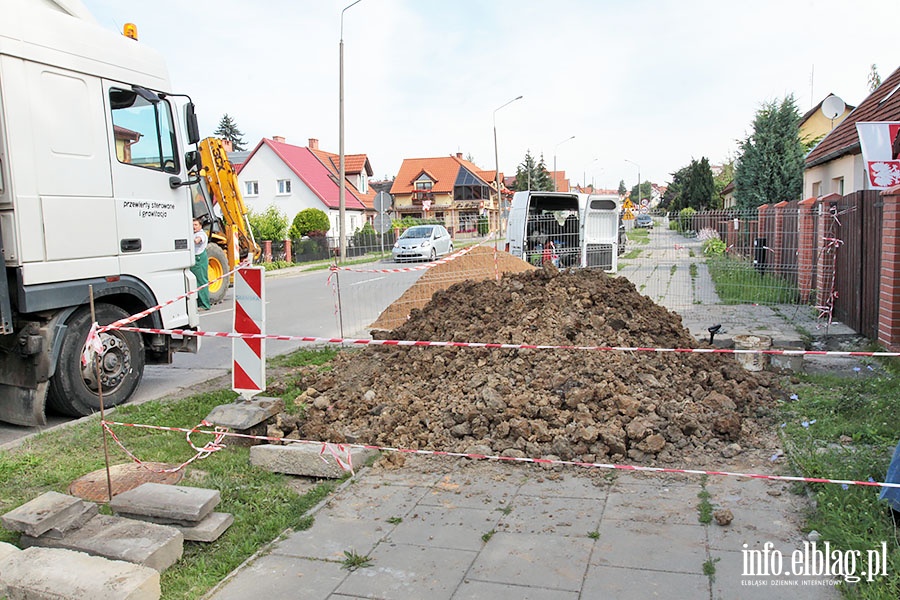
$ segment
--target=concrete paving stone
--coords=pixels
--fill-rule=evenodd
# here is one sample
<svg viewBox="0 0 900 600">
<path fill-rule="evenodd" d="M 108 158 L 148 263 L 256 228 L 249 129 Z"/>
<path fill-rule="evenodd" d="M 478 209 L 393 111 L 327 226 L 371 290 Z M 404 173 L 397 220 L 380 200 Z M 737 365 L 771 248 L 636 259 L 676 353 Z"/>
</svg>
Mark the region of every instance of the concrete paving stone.
<svg viewBox="0 0 900 600">
<path fill-rule="evenodd" d="M 668 599 L 702 599 L 709 598 L 710 588 L 710 581 L 707 576 L 700 574 L 666 572 L 637 569 L 591 565 L 588 569 L 581 597 L 599 600 L 645 600 L 653 598 Z"/>
<path fill-rule="evenodd" d="M 512 533 L 543 533 L 574 536 L 587 536 L 589 532 L 597 530 L 604 511 L 604 499 L 596 499 L 525 496 L 519 494 L 509 506 L 509 511 L 502 511 L 497 530 Z"/>
<path fill-rule="evenodd" d="M 159 572 L 151 568 L 62 549 L 31 547 L 0 560 L 0 572 L 3 576 L 0 593 L 12 600 L 55 600 L 59 599 L 122 600 L 159 600 L 161 593 Z"/>
<path fill-rule="evenodd" d="M 213 542 L 219 538 L 233 523 L 234 519 L 233 515 L 229 513 L 213 512 L 199 522 L 191 526 L 184 526 L 176 524 L 170 525 L 180 531 L 184 537 L 185 541 L 203 542 L 208 543 Z"/>
<path fill-rule="evenodd" d="M 817 577 L 773 576 L 744 576 L 744 560 L 742 552 L 726 552 L 711 550 L 711 559 L 717 559 L 715 579 L 712 585 L 713 599 L 742 600 L 837 600 L 842 597 L 836 586 L 827 578 Z M 784 552 L 784 568 L 790 568 L 790 549 Z"/>
<path fill-rule="evenodd" d="M 359 518 L 367 520 L 382 521 L 393 518 L 403 518 L 408 512 L 427 492 L 427 488 L 417 486 L 413 487 L 401 485 L 382 485 L 376 480 L 363 478 L 352 482 L 341 495 L 340 501 L 329 501 L 327 505 L 329 510 L 329 514 L 338 518 Z"/>
<path fill-rule="evenodd" d="M 428 492 L 419 503 L 423 505 L 443 506 L 447 508 L 461 507 L 474 508 L 494 508 L 506 506 L 511 502 L 520 485 L 519 480 L 514 479 L 507 471 L 503 471 L 497 480 L 493 477 L 478 477 L 464 472 L 447 474 L 434 486 Z"/>
<path fill-rule="evenodd" d="M 768 541 L 780 546 L 792 546 L 792 550 L 802 546 L 805 537 L 799 529 L 802 515 L 785 513 L 778 510 L 759 510 L 740 507 L 730 509 L 735 517 L 727 527 L 710 524 L 708 534 L 709 548 L 729 551 L 740 551 L 745 543 L 752 549 L 761 548 Z"/>
<path fill-rule="evenodd" d="M 345 558 L 344 551 L 353 551 L 361 555 L 369 554 L 382 539 L 393 530 L 394 525 L 351 518 L 341 519 L 333 517 L 324 510 L 315 515 L 315 523 L 310 529 L 291 533 L 274 548 L 271 552 L 287 556 L 322 560 L 341 561 Z"/>
<path fill-rule="evenodd" d="M 149 482 L 114 496 L 109 505 L 114 513 L 122 516 L 140 518 L 146 517 L 158 522 L 170 522 L 189 526 L 197 523 L 209 515 L 222 499 L 219 490 L 170 485 Z"/>
<path fill-rule="evenodd" d="M 337 458 L 332 453 L 332 449 L 342 461 L 358 467 L 377 455 L 379 451 L 355 447 L 346 447 L 340 448 L 336 445 L 330 445 L 324 452 L 321 445 L 295 443 L 285 446 L 266 444 L 252 446 L 250 452 L 250 463 L 260 468 L 277 473 L 312 477 L 340 479 L 349 473 L 339 464 Z"/>
<path fill-rule="evenodd" d="M 332 598 L 331 594 L 349 573 L 340 563 L 317 560 L 298 559 L 277 554 L 268 554 L 257 558 L 241 569 L 234 576 L 227 580 L 208 596 L 205 600 L 246 600 L 251 598 L 321 600 Z"/>
<path fill-rule="evenodd" d="M 87 520 L 97 514 L 98 508 L 95 504 L 86 502 L 77 497 L 50 491 L 43 494 L 2 515 L 0 520 L 5 528 L 34 537 L 40 536 L 52 530 L 64 531 L 71 529 L 73 525 L 80 526 Z"/>
<path fill-rule="evenodd" d="M 372 566 L 357 569 L 349 574 L 336 590 L 338 594 L 390 600 L 450 600 L 474 560 L 476 553 L 470 551 L 397 544 L 380 544 L 370 556 Z"/>
<path fill-rule="evenodd" d="M 450 510 L 432 506 L 419 506 L 393 528 L 386 538 L 389 543 L 440 547 L 444 548 L 477 551 L 485 544 L 482 540 L 483 535 L 497 528 L 501 513 L 495 510 L 480 508 L 457 508 Z"/>
<path fill-rule="evenodd" d="M 0 561 L 1 561 L 10 555 L 22 551 L 18 547 L 12 544 L 4 542 L 0 542 Z"/>
<path fill-rule="evenodd" d="M 412 469 L 403 468 L 389 470 L 376 467 L 371 470 L 370 476 L 374 479 L 377 479 L 381 484 L 414 487 L 431 487 L 440 481 L 444 474 L 440 472 L 422 472 Z M 434 457 L 430 457 L 426 460 L 436 460 Z"/>
<path fill-rule="evenodd" d="M 611 486 L 611 482 L 608 471 L 592 470 L 582 472 L 576 471 L 570 474 L 559 474 L 555 473 L 544 475 L 537 473 L 529 475 L 524 478 L 518 491 L 518 496 L 542 496 L 550 494 L 555 496 L 568 498 L 605 499 Z"/>
<path fill-rule="evenodd" d="M 772 502 L 774 497 L 770 496 L 770 492 L 783 495 L 789 494 L 790 484 L 786 482 L 744 477 L 723 476 L 719 477 L 710 477 L 706 484 L 706 488 L 710 495 L 710 502 L 726 508 L 737 506 L 748 508 L 765 508 L 768 503 Z M 780 466 L 774 466 L 770 472 L 777 475 L 780 470 Z"/>
<path fill-rule="evenodd" d="M 698 574 L 702 574 L 703 563 L 707 560 L 706 539 L 706 531 L 704 526 L 672 523 L 652 523 L 636 521 L 617 521 L 604 519 L 600 525 L 598 543 L 590 559 L 591 565 L 624 567 L 638 569 Z"/>
<path fill-rule="evenodd" d="M 604 520 L 614 520 L 643 521 L 657 523 L 678 523 L 690 525 L 699 524 L 697 508 L 701 502 L 698 495 L 702 489 L 699 484 L 686 482 L 682 483 L 665 483 L 661 482 L 657 485 L 643 485 L 632 482 L 624 483 L 617 482 L 611 489 L 607 498 L 603 516 Z"/>
<path fill-rule="evenodd" d="M 573 591 L 511 585 L 465 579 L 452 597 L 453 600 L 578 600 L 580 596 L 578 592 Z"/>
<path fill-rule="evenodd" d="M 492 536 L 478 556 L 469 574 L 469 578 L 482 581 L 573 591 L 580 590 L 594 542 L 586 536 L 582 538 L 543 534 L 521 534 L 498 532 Z"/>
<path fill-rule="evenodd" d="M 276 415 L 284 410 L 284 402 L 279 398 L 272 398 L 258 396 L 249 401 L 241 400 L 236 402 L 217 406 L 209 414 L 205 420 L 216 425 L 237 430 L 246 430 Z"/>
<path fill-rule="evenodd" d="M 114 560 L 120 560 L 149 567 L 162 572 L 181 558 L 183 551 L 183 535 L 176 529 L 172 527 L 101 514 L 96 516 L 79 529 L 67 532 L 62 538 L 33 537 L 22 534 L 20 544 L 25 548 L 34 546 L 69 549 Z"/>
</svg>

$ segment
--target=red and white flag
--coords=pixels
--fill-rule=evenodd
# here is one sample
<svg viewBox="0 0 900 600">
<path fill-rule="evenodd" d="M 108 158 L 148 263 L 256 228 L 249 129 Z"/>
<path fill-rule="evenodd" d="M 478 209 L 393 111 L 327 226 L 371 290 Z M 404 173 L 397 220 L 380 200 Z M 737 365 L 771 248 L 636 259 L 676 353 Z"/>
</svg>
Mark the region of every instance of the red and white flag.
<svg viewBox="0 0 900 600">
<path fill-rule="evenodd" d="M 100 334 L 98 333 L 99 327 L 96 320 L 92 325 L 87 337 L 83 350 L 81 360 L 82 365 L 86 366 L 93 363 L 95 356 L 103 354 L 104 346 Z"/>
<path fill-rule="evenodd" d="M 894 142 L 900 132 L 900 122 L 857 122 L 856 124 L 865 166 L 869 180 L 869 186 L 873 189 L 885 189 L 900 185 L 900 161 L 894 150 Z"/>
</svg>

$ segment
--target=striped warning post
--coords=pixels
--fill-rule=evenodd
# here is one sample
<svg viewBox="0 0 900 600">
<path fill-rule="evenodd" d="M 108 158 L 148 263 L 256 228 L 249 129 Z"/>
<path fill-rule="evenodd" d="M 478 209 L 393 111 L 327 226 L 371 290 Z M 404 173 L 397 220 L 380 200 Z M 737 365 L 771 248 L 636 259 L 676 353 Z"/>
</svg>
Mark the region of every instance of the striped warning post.
<svg viewBox="0 0 900 600">
<path fill-rule="evenodd" d="M 263 335 L 265 331 L 265 268 L 249 266 L 239 268 L 234 279 L 234 333 L 254 336 Z M 235 337 L 233 343 L 232 389 L 248 400 L 265 389 L 265 337 Z"/>
</svg>

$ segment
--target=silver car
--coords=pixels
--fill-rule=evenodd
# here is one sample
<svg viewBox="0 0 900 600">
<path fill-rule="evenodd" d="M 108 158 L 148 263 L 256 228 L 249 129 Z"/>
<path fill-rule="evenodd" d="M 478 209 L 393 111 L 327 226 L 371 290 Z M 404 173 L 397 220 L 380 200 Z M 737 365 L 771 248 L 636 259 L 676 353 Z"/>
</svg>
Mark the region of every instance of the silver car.
<svg viewBox="0 0 900 600">
<path fill-rule="evenodd" d="M 395 263 L 404 260 L 419 260 L 426 259 L 434 261 L 438 256 L 449 254 L 453 249 L 452 239 L 446 228 L 440 225 L 418 225 L 409 228 L 401 235 L 392 248 L 392 256 Z"/>
</svg>

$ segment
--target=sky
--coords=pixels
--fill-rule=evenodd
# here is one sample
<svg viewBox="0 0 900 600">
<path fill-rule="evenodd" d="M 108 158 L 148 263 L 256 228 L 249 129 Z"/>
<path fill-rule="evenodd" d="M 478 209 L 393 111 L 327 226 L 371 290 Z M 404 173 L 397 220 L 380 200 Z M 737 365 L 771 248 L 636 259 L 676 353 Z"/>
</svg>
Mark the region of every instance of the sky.
<svg viewBox="0 0 900 600">
<path fill-rule="evenodd" d="M 202 136 L 212 135 L 224 113 L 232 116 L 250 150 L 264 137 L 283 136 L 287 142 L 304 147 L 315 137 L 323 150 L 339 153 L 340 43 L 343 39 L 345 154 L 367 154 L 376 179 L 394 178 L 404 158 L 438 157 L 460 153 L 485 170 L 495 169 L 495 126 L 500 171 L 512 176 L 527 152 L 566 173 L 571 183 L 615 189 L 623 180 L 629 190 L 639 179 L 665 185 L 676 170 L 704 157 L 716 165 L 735 158 L 741 141 L 751 133 L 753 118 L 762 105 L 793 95 L 801 115 L 832 93 L 855 107 L 869 94 L 867 79 L 873 63 L 883 80 L 900 67 L 897 31 L 897 0 L 755 0 L 751 2 L 640 0 L 362 0 L 343 11 L 354 0 L 140 0 L 83 0 L 100 25 L 119 32 L 126 21 L 137 24 L 141 43 L 160 51 L 168 65 L 173 91 L 190 94 L 198 108 Z"/>
</svg>

